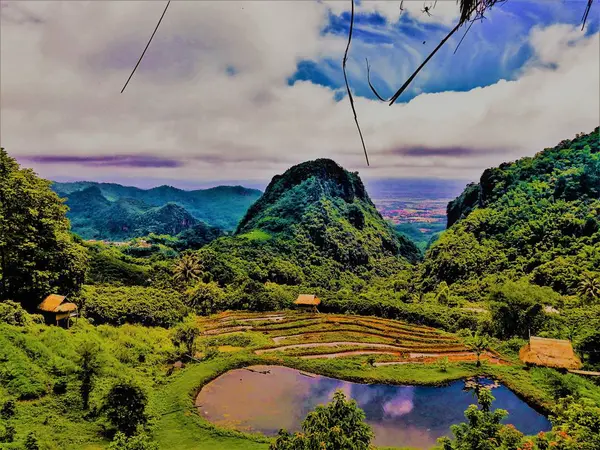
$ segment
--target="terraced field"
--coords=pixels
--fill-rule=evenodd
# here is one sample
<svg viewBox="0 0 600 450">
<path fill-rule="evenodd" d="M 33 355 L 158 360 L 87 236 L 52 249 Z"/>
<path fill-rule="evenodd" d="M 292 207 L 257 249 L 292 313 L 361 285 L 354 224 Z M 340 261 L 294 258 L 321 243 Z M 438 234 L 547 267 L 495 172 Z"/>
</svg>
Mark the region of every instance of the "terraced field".
<svg viewBox="0 0 600 450">
<path fill-rule="evenodd" d="M 281 313 L 270 313 L 226 312 L 202 321 L 205 336 L 224 336 L 249 331 L 262 333 L 266 337 L 265 344 L 253 351 L 257 355 L 268 354 L 295 357 L 302 359 L 340 358 L 361 355 L 376 355 L 375 366 L 401 364 L 420 362 L 433 362 L 441 358 L 447 357 L 449 361 L 473 361 L 477 359 L 475 354 L 468 349 L 459 337 L 430 327 L 414 325 L 398 321 L 372 317 L 322 314 L 310 314 L 290 311 Z M 496 364 L 506 363 L 494 352 L 486 352 L 480 358 Z"/>
</svg>

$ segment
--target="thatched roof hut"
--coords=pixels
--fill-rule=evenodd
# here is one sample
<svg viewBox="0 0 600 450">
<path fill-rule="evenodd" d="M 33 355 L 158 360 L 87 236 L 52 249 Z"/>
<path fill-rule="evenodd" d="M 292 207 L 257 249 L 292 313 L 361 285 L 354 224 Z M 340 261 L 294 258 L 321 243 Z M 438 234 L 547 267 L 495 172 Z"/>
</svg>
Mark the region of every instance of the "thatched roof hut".
<svg viewBox="0 0 600 450">
<path fill-rule="evenodd" d="M 582 367 L 581 361 L 574 351 L 571 342 L 567 340 L 552 339 L 536 337 L 530 337 L 529 343 L 522 347 L 519 353 L 519 357 L 524 363 L 557 368 L 568 369 L 578 369 Z"/>
<path fill-rule="evenodd" d="M 73 313 L 77 311 L 77 306 L 73 303 L 65 302 L 66 298 L 67 297 L 55 294 L 50 294 L 37 306 L 48 323 L 55 323 L 58 325 L 61 320 L 67 319 L 67 327 L 68 325 L 68 319 Z"/>
<path fill-rule="evenodd" d="M 38 305 L 38 309 L 42 311 L 49 312 L 53 312 L 57 307 L 63 303 L 66 298 L 65 296 L 61 296 L 56 294 L 51 294 L 46 297 L 41 304 Z"/>
<path fill-rule="evenodd" d="M 295 304 L 301 307 L 306 307 L 312 309 L 317 313 L 317 306 L 322 302 L 319 298 L 314 295 L 304 294 L 300 294 L 297 299 L 294 303 Z"/>
</svg>

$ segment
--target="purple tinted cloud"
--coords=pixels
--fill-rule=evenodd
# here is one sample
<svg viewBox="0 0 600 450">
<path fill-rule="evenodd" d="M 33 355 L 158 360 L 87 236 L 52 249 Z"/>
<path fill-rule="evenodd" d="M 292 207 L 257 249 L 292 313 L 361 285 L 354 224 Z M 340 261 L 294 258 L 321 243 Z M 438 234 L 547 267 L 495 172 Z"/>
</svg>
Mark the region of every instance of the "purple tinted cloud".
<svg viewBox="0 0 600 450">
<path fill-rule="evenodd" d="M 415 157 L 431 157 L 440 156 L 463 157 L 467 157 L 481 154 L 482 151 L 474 148 L 454 146 L 450 147 L 429 147 L 417 146 L 419 147 L 401 148 L 397 148 L 389 150 L 385 153 L 392 155 Z"/>
<path fill-rule="evenodd" d="M 20 159 L 43 164 L 74 164 L 89 167 L 111 167 L 166 168 L 173 168 L 183 166 L 182 162 L 177 160 L 143 155 L 122 155 L 100 156 L 80 156 L 58 155 L 37 155 L 20 158 Z"/>
</svg>

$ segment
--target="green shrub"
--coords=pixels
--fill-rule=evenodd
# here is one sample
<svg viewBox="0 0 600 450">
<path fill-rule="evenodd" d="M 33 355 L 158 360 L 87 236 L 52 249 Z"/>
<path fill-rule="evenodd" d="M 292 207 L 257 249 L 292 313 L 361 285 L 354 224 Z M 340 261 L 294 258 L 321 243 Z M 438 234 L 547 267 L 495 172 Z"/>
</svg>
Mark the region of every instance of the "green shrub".
<svg viewBox="0 0 600 450">
<path fill-rule="evenodd" d="M 202 359 L 203 361 L 207 361 L 213 359 L 219 355 L 220 353 L 218 349 L 214 347 L 207 347 L 203 353 L 203 357 Z"/>
<path fill-rule="evenodd" d="M 93 320 L 95 324 L 106 324 L 119 325 L 127 323 L 137 323 L 148 326 L 158 326 L 169 327 L 182 320 L 187 310 L 178 292 L 138 286 L 125 287 L 105 286 L 85 286 L 82 292 L 83 305 L 82 312 L 84 316 Z"/>
<path fill-rule="evenodd" d="M 0 418 L 7 420 L 11 418 L 15 415 L 16 411 L 16 405 L 14 400 L 10 399 L 6 400 L 0 409 Z"/>
<path fill-rule="evenodd" d="M 444 373 L 448 371 L 449 360 L 448 357 L 442 357 L 444 358 L 440 358 L 437 362 L 437 366 L 440 371 Z"/>
<path fill-rule="evenodd" d="M 6 301 L 0 302 L 0 324 L 4 323 L 5 324 L 20 326 L 23 326 L 31 323 L 31 319 L 29 315 L 22 306 L 18 303 L 8 300 L 4 300 Z"/>
<path fill-rule="evenodd" d="M 108 448 L 110 450 L 158 450 L 159 448 L 157 443 L 151 441 L 151 439 L 144 433 L 137 434 L 128 438 L 124 433 L 117 432 Z"/>
<path fill-rule="evenodd" d="M 43 324 L 45 323 L 45 319 L 43 315 L 39 314 L 30 314 L 30 317 L 33 323 L 38 324 Z"/>
<path fill-rule="evenodd" d="M 131 436 L 137 431 L 138 427 L 147 423 L 148 418 L 146 411 L 148 400 L 147 396 L 141 387 L 135 382 L 128 380 L 123 380 L 117 382 L 109 391 L 104 401 L 103 410 L 111 424 L 120 432 L 127 436 Z"/>
<path fill-rule="evenodd" d="M 40 450 L 40 446 L 37 438 L 35 434 L 36 433 L 30 432 L 27 436 L 24 443 L 24 448 L 27 450 Z"/>
<path fill-rule="evenodd" d="M 16 433 L 16 431 L 14 426 L 11 422 L 7 422 L 4 424 L 0 423 L 0 443 L 12 443 L 14 440 Z"/>
</svg>

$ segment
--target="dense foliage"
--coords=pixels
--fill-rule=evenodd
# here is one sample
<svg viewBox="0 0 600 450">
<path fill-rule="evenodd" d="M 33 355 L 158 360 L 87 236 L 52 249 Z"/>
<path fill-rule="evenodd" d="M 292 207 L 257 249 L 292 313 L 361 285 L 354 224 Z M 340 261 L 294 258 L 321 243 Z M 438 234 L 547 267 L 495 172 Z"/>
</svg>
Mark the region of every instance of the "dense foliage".
<svg viewBox="0 0 600 450">
<path fill-rule="evenodd" d="M 107 285 L 97 285 L 95 286 L 85 286 L 81 293 L 79 302 L 84 315 L 96 324 L 108 324 L 119 325 L 127 323 L 137 323 L 152 326 L 159 326 L 168 327 L 182 320 L 186 313 L 186 309 L 178 292 L 141 286 L 127 287 L 122 287 Z"/>
<path fill-rule="evenodd" d="M 480 299 L 498 279 L 514 279 L 526 276 L 535 284 L 547 286 L 564 295 L 576 295 L 581 281 L 587 276 L 598 277 L 600 268 L 600 146 L 599 127 L 591 133 L 578 135 L 574 140 L 562 142 L 554 148 L 547 149 L 530 158 L 525 158 L 484 171 L 479 183 L 468 186 L 461 196 L 448 205 L 448 229 L 428 252 L 422 268 L 424 288 L 431 289 L 442 281 L 452 284 L 469 298 Z"/>
<path fill-rule="evenodd" d="M 60 199 L 50 188 L 50 182 L 39 178 L 31 169 L 21 169 L 14 159 L 8 156 L 4 149 L 0 149 L 0 300 L 9 299 L 21 302 L 29 309 L 35 308 L 45 296 L 51 293 L 70 294 L 78 291 L 83 281 L 87 258 L 84 249 L 74 242 L 69 230 L 69 222 L 65 217 L 66 208 Z"/>
</svg>

